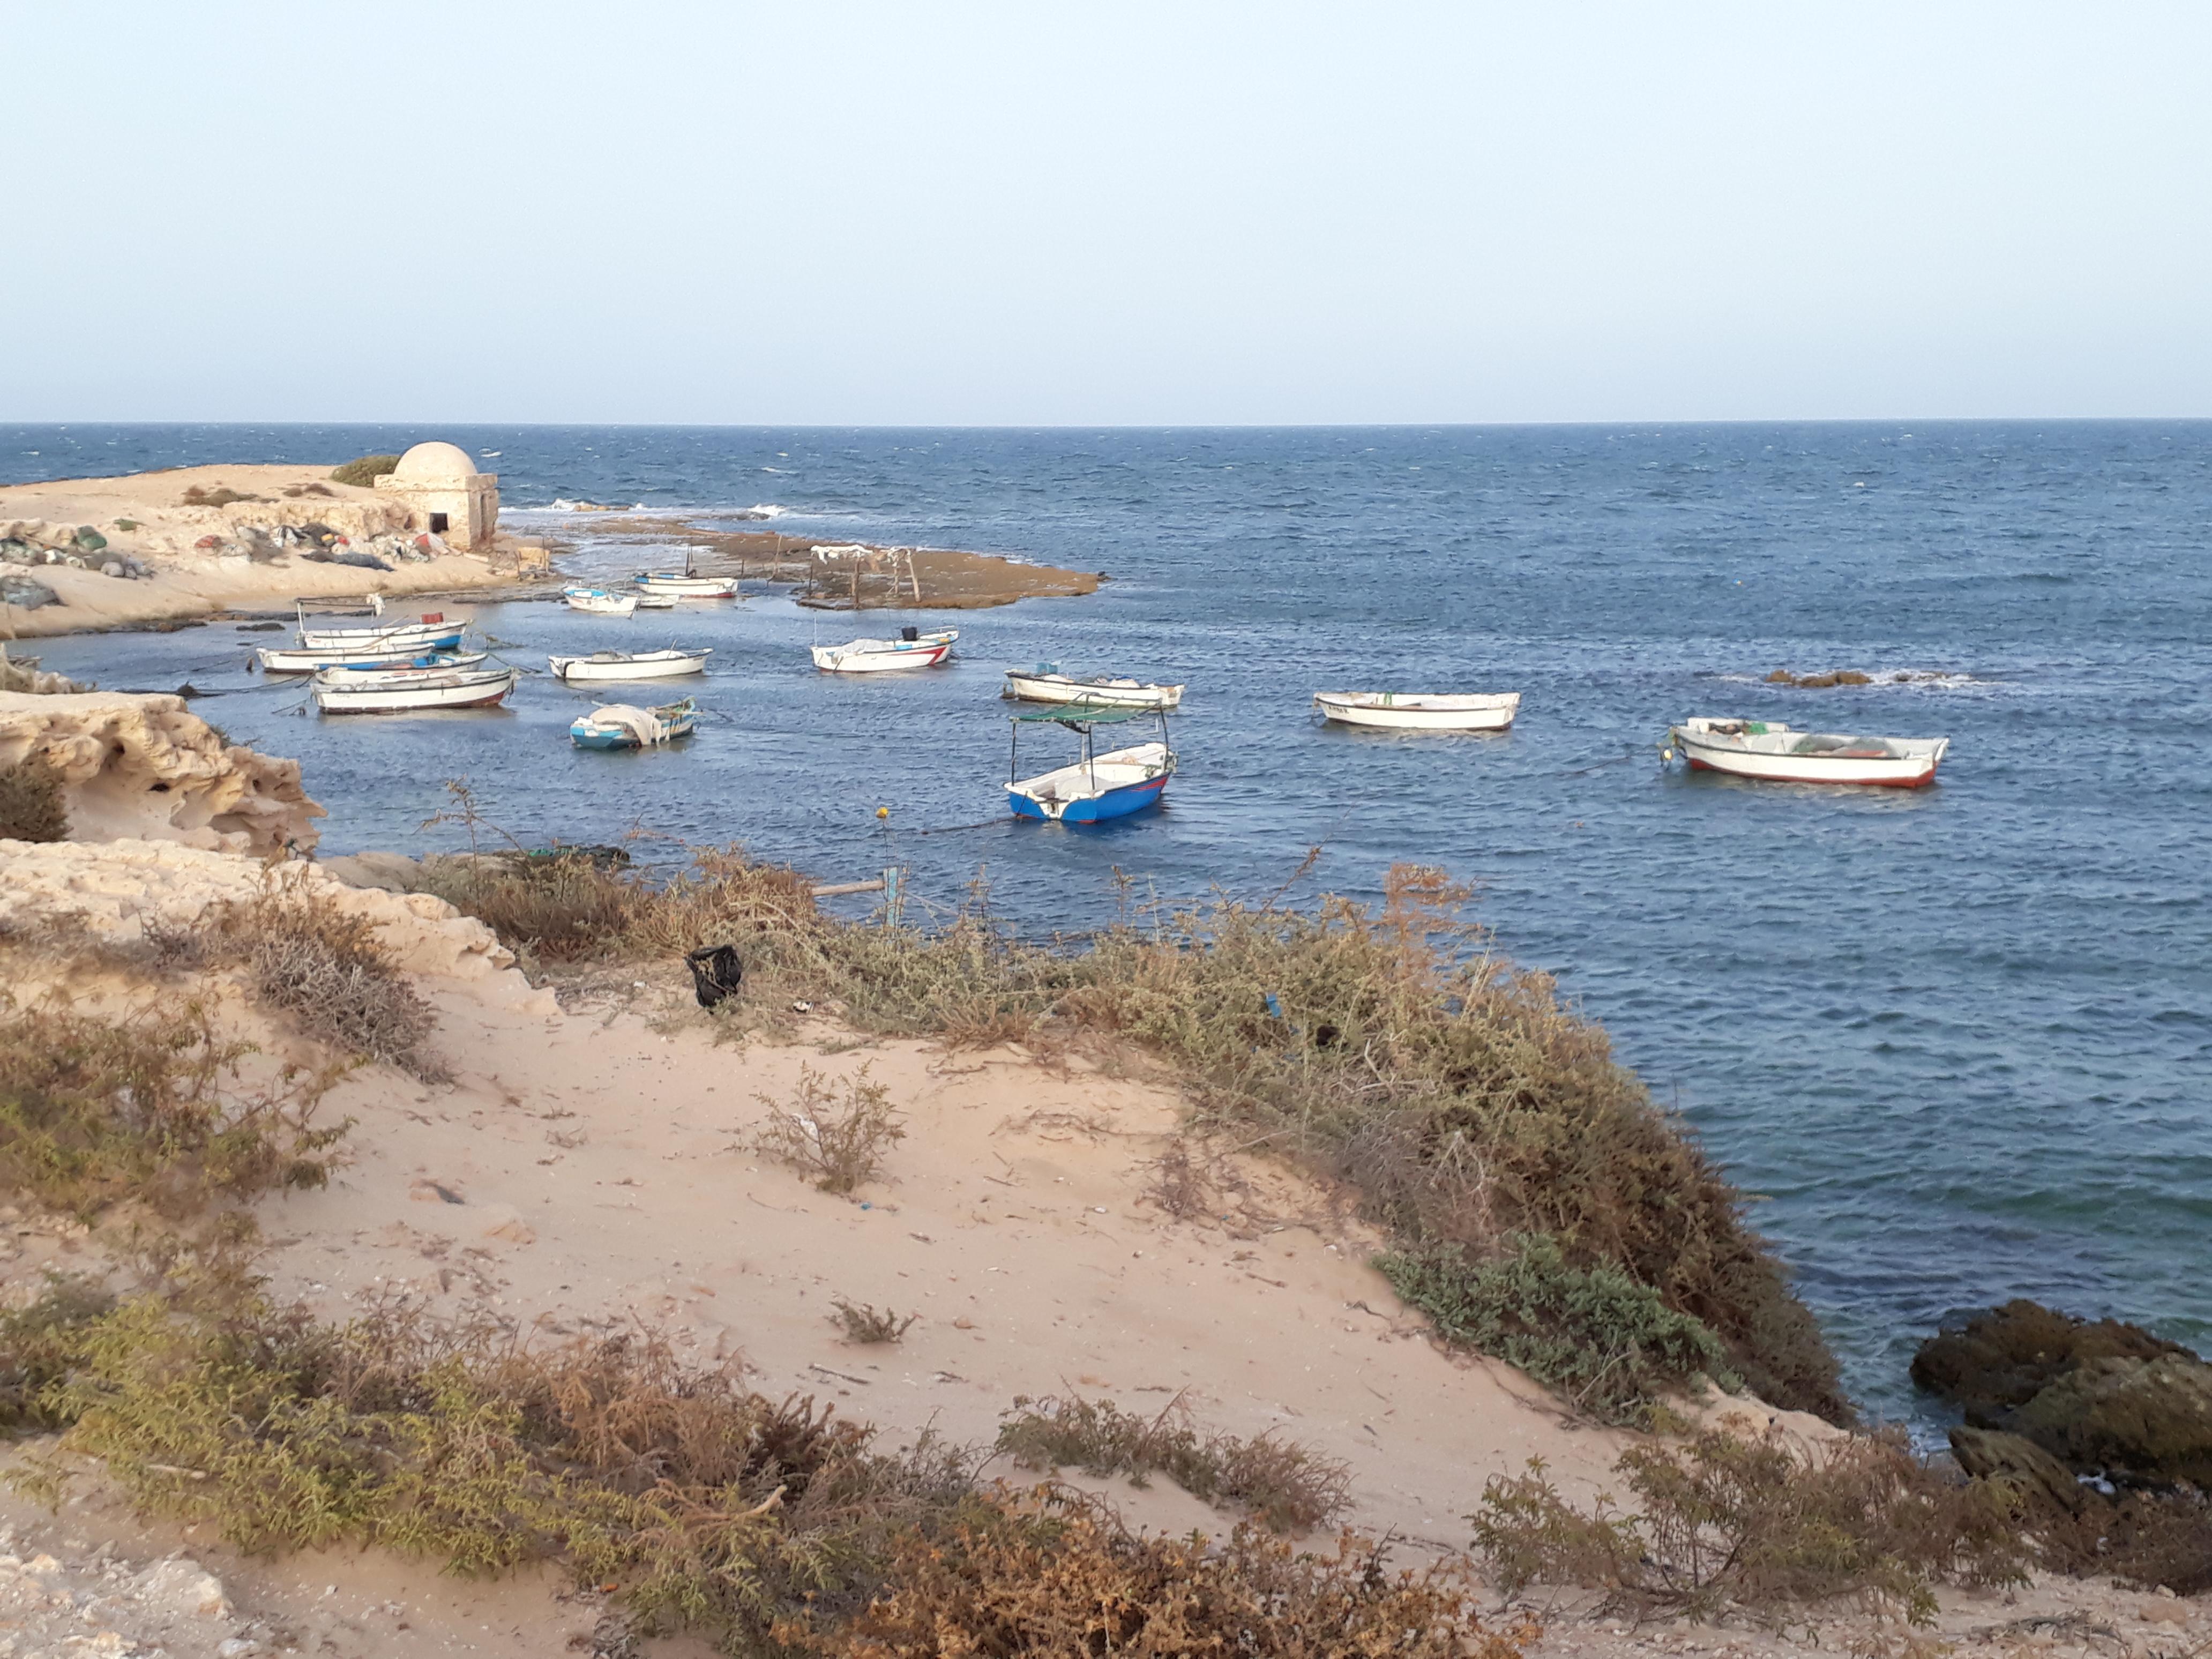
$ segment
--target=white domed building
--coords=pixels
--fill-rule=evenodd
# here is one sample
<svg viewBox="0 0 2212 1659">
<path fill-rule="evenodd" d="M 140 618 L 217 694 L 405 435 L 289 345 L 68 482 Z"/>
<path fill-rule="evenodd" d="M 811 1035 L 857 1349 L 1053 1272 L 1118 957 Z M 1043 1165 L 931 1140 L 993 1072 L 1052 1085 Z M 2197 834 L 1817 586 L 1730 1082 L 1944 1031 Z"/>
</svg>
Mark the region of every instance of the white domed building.
<svg viewBox="0 0 2212 1659">
<path fill-rule="evenodd" d="M 435 533 L 458 550 L 489 547 L 498 514 L 497 477 L 479 472 L 466 453 L 456 446 L 441 441 L 416 444 L 404 453 L 392 472 L 375 479 L 375 489 L 403 498 L 415 515 L 415 529 Z"/>
</svg>

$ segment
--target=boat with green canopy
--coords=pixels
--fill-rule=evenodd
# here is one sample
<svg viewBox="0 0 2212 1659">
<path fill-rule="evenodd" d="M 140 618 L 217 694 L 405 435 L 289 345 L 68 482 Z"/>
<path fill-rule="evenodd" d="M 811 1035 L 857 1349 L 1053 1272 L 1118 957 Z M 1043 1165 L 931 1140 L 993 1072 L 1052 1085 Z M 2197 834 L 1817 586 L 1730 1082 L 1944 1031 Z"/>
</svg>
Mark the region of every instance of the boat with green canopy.
<svg viewBox="0 0 2212 1659">
<path fill-rule="evenodd" d="M 1093 823 L 1132 814 L 1158 803 L 1178 761 L 1168 741 L 1166 710 L 1104 706 L 1066 705 L 1028 710 L 1011 716 L 1012 742 L 1007 790 L 1011 808 L 1017 816 L 1066 823 Z M 1026 779 L 1020 777 L 1019 748 L 1023 728 L 1045 723 L 1058 725 L 1079 734 L 1081 755 L 1075 763 Z M 1100 753 L 1095 751 L 1094 727 L 1118 726 L 1139 719 L 1158 720 L 1158 739 Z"/>
</svg>

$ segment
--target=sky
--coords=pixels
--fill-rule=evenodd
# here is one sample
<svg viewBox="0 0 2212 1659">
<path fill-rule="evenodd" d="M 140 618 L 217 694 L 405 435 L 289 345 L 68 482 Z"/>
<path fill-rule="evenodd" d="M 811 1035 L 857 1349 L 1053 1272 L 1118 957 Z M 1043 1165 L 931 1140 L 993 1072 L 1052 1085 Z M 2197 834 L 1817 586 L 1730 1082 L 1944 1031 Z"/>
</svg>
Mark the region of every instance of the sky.
<svg viewBox="0 0 2212 1659">
<path fill-rule="evenodd" d="M 1224 424 L 2212 416 L 2212 8 L 2197 3 L 142 3 L 0 0 L 9 106 L 0 147 L 0 420 L 307 420 L 811 424 Z"/>
</svg>

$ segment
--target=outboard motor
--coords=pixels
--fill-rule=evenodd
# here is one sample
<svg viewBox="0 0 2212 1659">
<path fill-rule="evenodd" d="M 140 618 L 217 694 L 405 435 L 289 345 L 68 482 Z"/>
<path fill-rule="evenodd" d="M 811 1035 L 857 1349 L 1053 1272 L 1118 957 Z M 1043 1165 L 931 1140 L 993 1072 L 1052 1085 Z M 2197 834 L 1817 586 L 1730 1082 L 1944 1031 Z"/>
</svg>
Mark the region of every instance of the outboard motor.
<svg viewBox="0 0 2212 1659">
<path fill-rule="evenodd" d="M 914 625 L 906 625 L 902 627 L 900 633 L 901 639 L 907 642 L 915 642 L 919 637 L 919 629 Z"/>
</svg>

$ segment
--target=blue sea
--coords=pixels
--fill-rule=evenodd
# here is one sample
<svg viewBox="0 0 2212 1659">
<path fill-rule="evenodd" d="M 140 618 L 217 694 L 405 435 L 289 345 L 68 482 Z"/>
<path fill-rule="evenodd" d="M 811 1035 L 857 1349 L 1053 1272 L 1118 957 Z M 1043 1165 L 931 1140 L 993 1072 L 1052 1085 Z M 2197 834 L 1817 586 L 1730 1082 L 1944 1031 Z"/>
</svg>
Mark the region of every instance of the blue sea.
<svg viewBox="0 0 2212 1659">
<path fill-rule="evenodd" d="M 854 683 L 815 674 L 804 647 L 865 630 L 776 595 L 613 623 L 535 604 L 483 606 L 479 620 L 526 665 L 550 650 L 700 642 L 715 647 L 700 734 L 680 752 L 611 757 L 572 751 L 563 729 L 589 699 L 535 678 L 505 714 L 322 720 L 244 669 L 258 635 L 228 626 L 45 642 L 46 665 L 113 686 L 218 692 L 198 708 L 238 738 L 302 760 L 331 850 L 458 845 L 443 781 L 465 776 L 484 815 L 526 842 L 635 841 L 642 856 L 729 840 L 836 880 L 906 865 L 918 901 L 951 908 L 981 873 L 1000 915 L 1036 935 L 1098 926 L 1133 901 L 1274 893 L 1320 848 L 1293 896 L 1374 893 L 1392 860 L 1432 862 L 1471 882 L 1501 950 L 1552 973 L 1735 1175 L 1845 1360 L 1850 1387 L 1875 1414 L 1936 1422 L 1904 1375 L 1912 1346 L 1948 1312 L 2021 1294 L 2212 1345 L 2212 423 L 1892 424 L 1028 431 L 527 428 L 0 427 L 0 480 L 227 461 L 336 461 L 434 436 L 462 443 L 498 474 L 509 523 L 586 538 L 573 569 L 626 574 L 636 552 L 591 548 L 589 515 L 531 514 L 565 497 L 714 515 L 768 507 L 784 532 L 991 550 L 1110 574 L 1098 594 L 958 615 L 960 657 L 947 671 Z M 1008 819 L 1003 669 L 1042 662 L 1188 682 L 1175 735 L 1182 765 L 1161 811 L 1087 831 Z M 1952 738 L 1939 784 L 1920 791 L 1845 793 L 1681 776 L 1656 754 L 1668 721 L 1697 712 L 1779 719 L 1802 727 Z M 1321 728 L 1309 715 L 1315 689 L 1520 690 L 1520 722 L 1502 738 L 1413 738 Z M 1806 692 L 1761 684 L 1774 668 L 1928 673 L 1911 684 Z M 1059 763 L 1049 727 L 1024 763 Z"/>
</svg>

